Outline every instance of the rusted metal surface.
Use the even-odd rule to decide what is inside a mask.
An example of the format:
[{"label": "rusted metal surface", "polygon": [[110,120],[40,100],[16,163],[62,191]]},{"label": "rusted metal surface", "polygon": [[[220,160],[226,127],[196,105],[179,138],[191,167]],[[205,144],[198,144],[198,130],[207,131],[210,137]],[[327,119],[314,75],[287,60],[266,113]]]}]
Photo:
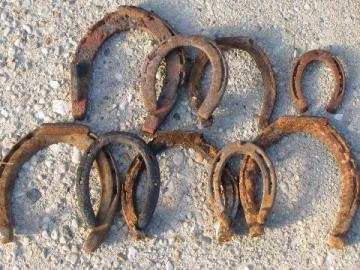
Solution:
[{"label": "rusted metal surface", "polygon": [[[269,125],[269,123],[275,102],[276,98],[276,86],[275,75],[270,60],[264,51],[249,37],[224,37],[215,39],[216,44],[222,49],[236,49],[243,50],[250,54],[255,61],[261,73],[264,85],[264,92],[261,113],[258,120],[259,128],[262,129]],[[205,53],[200,52],[196,58],[190,74],[189,82],[187,86],[187,92],[190,104],[193,110],[197,111],[204,98],[202,96],[200,90],[200,83],[203,73],[208,62],[208,58]]]},{"label": "rusted metal surface", "polygon": [[[162,43],[148,56],[143,68],[142,77],[142,92],[147,110],[154,113],[150,115],[157,116],[155,83],[156,81],[156,74],[162,59],[170,53],[174,49],[188,46],[197,48],[205,53],[211,64],[212,70],[212,77],[210,86],[206,96],[196,108],[196,110],[201,121],[205,125],[209,125],[212,113],[215,110],[223,95],[227,84],[228,74],[227,64],[221,51],[214,42],[203,36],[181,36],[177,35],[170,38]],[[153,133],[154,131],[153,127],[157,121],[155,117],[143,127],[144,131]]]},{"label": "rusted metal surface", "polygon": [[[254,143],[265,149],[269,147],[286,135],[300,132],[312,135],[324,143],[335,159],[342,177],[342,184],[340,200],[340,208],[338,212],[335,224],[330,233],[329,246],[340,249],[343,248],[349,230],[359,202],[360,190],[360,178],[356,163],[347,144],[333,127],[331,126],[326,118],[317,117],[289,116],[285,116],[278,119],[267,128],[255,139]],[[241,174],[243,177],[246,195],[248,199],[248,203],[255,209],[255,187],[257,179],[257,168],[255,162],[249,157],[247,157],[242,168]]]},{"label": "rusted metal surface", "polygon": [[[157,154],[162,152],[170,148],[178,147],[191,148],[195,150],[206,162],[210,164],[212,160],[216,155],[217,151],[213,146],[207,143],[203,137],[202,133],[187,131],[177,131],[158,131],[154,136],[153,140],[149,144],[150,148]],[[125,183],[122,192],[122,202],[123,212],[128,225],[131,229],[132,235],[136,238],[142,238],[144,235],[140,230],[145,228],[141,228],[136,225],[137,216],[137,212],[135,203],[134,198],[139,176],[144,168],[145,168],[141,157],[137,156],[133,161],[126,175]],[[237,185],[238,185],[237,179],[233,175],[229,167],[225,167],[224,176],[222,179],[223,195],[225,202],[224,206],[225,210],[225,213],[229,220],[233,220],[235,217],[238,210],[239,202]],[[219,236],[219,240],[227,240],[232,234],[228,231],[224,231]],[[211,206],[214,207],[215,200],[212,192],[208,198]],[[220,218],[216,214],[215,218]]]},{"label": "rusted metal surface", "polygon": [[234,142],[226,145],[220,150],[213,160],[209,177],[209,193],[215,198],[215,211],[224,228],[230,228],[231,222],[226,215],[221,193],[221,180],[224,168],[231,158],[237,155],[241,155],[250,156],[255,161],[261,172],[263,180],[263,187],[261,204],[260,209],[253,208],[253,203],[249,203],[245,191],[246,189],[245,182],[241,180],[241,175],[239,184],[240,200],[242,204],[246,220],[249,227],[250,235],[255,236],[261,234],[263,230],[263,226],[267,217],[270,212],[274,202],[276,191],[276,175],[271,161],[265,152],[259,147],[250,143]]},{"label": "rusted metal surface", "polygon": [[324,63],[331,69],[335,83],[335,85],[332,96],[327,106],[326,110],[330,113],[335,113],[343,98],[344,93],[345,89],[345,73],[344,69],[340,60],[328,52],[323,50],[313,50],[307,52],[300,57],[295,63],[292,67],[291,76],[290,86],[290,90],[292,95],[293,103],[297,110],[302,113],[308,110],[308,104],[303,95],[301,84],[303,74],[305,69],[311,62],[315,61],[319,61]]},{"label": "rusted metal surface", "polygon": [[[11,215],[11,194],[18,174],[23,164],[39,151],[53,144],[64,143],[75,146],[84,150],[97,138],[86,126],[73,124],[65,124],[59,123],[57,124],[44,124],[23,138],[13,147],[5,158],[3,163],[0,167],[0,242],[5,243],[12,241],[13,237],[13,227]],[[93,229],[90,234],[96,235],[99,230],[103,237],[109,229],[109,221],[113,216],[109,215],[109,210],[114,200],[113,191],[115,183],[114,164],[110,154],[106,151],[102,151],[96,159],[96,163],[101,181],[101,188],[102,190],[99,209],[95,221],[92,225]],[[93,248],[99,247],[102,237],[93,242]]]},{"label": "rusted metal surface", "polygon": [[[99,137],[89,148],[81,160],[78,171],[77,182],[76,180],[77,186],[79,207],[87,223],[91,225],[97,222],[91,204],[89,190],[89,176],[92,164],[101,149],[111,144],[122,144],[132,147],[144,161],[146,168],[147,176],[145,186],[145,193],[142,199],[142,202],[145,206],[141,212],[139,212],[134,223],[140,228],[144,228],[149,224],[157,203],[159,195],[160,179],[160,173],[158,164],[155,156],[147,144],[140,138],[132,134],[125,132],[110,132]],[[120,189],[118,189],[116,195],[117,201],[116,206],[118,206],[120,202]],[[122,197],[123,201],[134,200],[134,197]],[[129,224],[128,215],[124,214],[126,222]]]},{"label": "rusted metal surface", "polygon": [[[87,110],[89,85],[91,77],[93,59],[101,46],[106,40],[116,33],[132,30],[143,30],[151,34],[157,42],[162,42],[175,34],[174,30],[163,20],[153,13],[137,7],[127,6],[121,6],[115,11],[111,13],[91,27],[87,34],[83,37],[78,46],[73,60],[71,66],[72,109],[73,118],[80,120],[84,118]],[[163,89],[158,101],[154,100],[151,107],[151,112],[157,111],[156,115],[159,119],[155,129],[162,121],[170,111],[176,100],[176,94],[178,85],[182,83],[183,77],[183,66],[185,63],[185,58],[181,50],[177,50],[166,56],[166,85]]]}]

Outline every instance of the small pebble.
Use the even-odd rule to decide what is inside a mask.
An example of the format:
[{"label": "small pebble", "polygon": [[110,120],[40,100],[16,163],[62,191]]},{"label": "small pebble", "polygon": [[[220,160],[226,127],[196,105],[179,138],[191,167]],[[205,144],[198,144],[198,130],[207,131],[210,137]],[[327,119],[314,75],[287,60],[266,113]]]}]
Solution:
[{"label": "small pebble", "polygon": [[122,81],[123,79],[123,77],[121,73],[117,73],[116,72],[115,77],[117,81]]},{"label": "small pebble", "polygon": [[28,34],[31,34],[32,33],[32,29],[31,28],[29,25],[24,25],[23,28]]},{"label": "small pebble", "polygon": [[343,119],[343,114],[335,114],[334,117],[335,120],[340,121]]},{"label": "small pebble", "polygon": [[57,231],[55,230],[54,229],[51,233],[51,239],[55,240],[54,241],[58,240],[58,238],[59,236]]},{"label": "small pebble", "polygon": [[79,149],[75,148],[73,149],[72,158],[72,162],[76,164],[79,164],[80,163],[81,155],[81,151]]},{"label": "small pebble", "polygon": [[169,261],[167,261],[166,266],[166,270],[173,270],[174,268],[173,264]]},{"label": "small pebble", "polygon": [[71,250],[71,252],[76,253],[80,252],[79,251],[79,247],[76,245],[72,245]]},{"label": "small pebble", "polygon": [[184,158],[184,156],[182,152],[176,152],[173,157],[173,161],[174,165],[179,167],[180,166],[182,165]]},{"label": "small pebble", "polygon": [[42,196],[39,190],[35,188],[32,189],[26,193],[26,197],[30,200],[32,204],[35,204]]},{"label": "small pebble", "polygon": [[66,244],[67,243],[66,239],[62,234],[59,239],[59,242],[62,244]]},{"label": "small pebble", "polygon": [[298,56],[298,50],[295,48],[293,52],[293,57],[295,60]]},{"label": "small pebble", "polygon": [[46,239],[50,239],[50,238],[49,234],[47,230],[43,230],[45,231],[42,231],[41,236]]},{"label": "small pebble", "polygon": [[4,118],[8,118],[9,114],[8,113],[5,109],[1,109],[1,114]]},{"label": "small pebble", "polygon": [[11,29],[12,28],[9,27],[5,28],[5,29],[3,33],[6,38],[10,33],[11,31]]},{"label": "small pebble", "polygon": [[129,260],[134,260],[136,257],[138,252],[137,249],[133,248],[135,247],[131,247],[128,249],[128,253],[127,256]]},{"label": "small pebble", "polygon": [[78,255],[74,253],[73,253],[69,255],[68,261],[73,265],[74,265],[76,264],[78,259]]},{"label": "small pebble", "polygon": [[172,254],[172,258],[174,261],[178,261],[179,260],[181,255],[179,251],[177,250],[175,250]]},{"label": "small pebble", "polygon": [[75,219],[74,218],[71,222],[72,227],[75,229],[77,229],[79,226],[79,224],[77,220]]},{"label": "small pebble", "polygon": [[52,111],[58,114],[63,115],[68,115],[70,111],[69,105],[66,101],[60,100],[54,100],[52,103]]},{"label": "small pebble", "polygon": [[289,190],[288,185],[287,183],[281,182],[280,181],[279,186],[281,191],[285,194],[287,194]]},{"label": "small pebble", "polygon": [[57,81],[50,81],[50,87],[54,89],[58,89],[56,88],[60,87],[60,83]]}]

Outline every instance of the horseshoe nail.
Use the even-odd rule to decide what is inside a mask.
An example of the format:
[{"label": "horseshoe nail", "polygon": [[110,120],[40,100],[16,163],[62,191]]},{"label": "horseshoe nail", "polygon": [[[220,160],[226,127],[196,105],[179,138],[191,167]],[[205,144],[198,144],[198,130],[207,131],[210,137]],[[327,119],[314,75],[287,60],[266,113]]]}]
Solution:
[{"label": "horseshoe nail", "polygon": [[[154,138],[149,144],[150,148],[157,154],[158,154],[170,148],[179,147],[192,148],[205,160],[210,164],[217,151],[214,147],[206,142],[201,133],[186,131],[159,131],[154,134]],[[133,237],[138,238],[142,237],[143,233],[139,231],[137,226],[135,226],[138,214],[134,200],[134,193],[137,187],[138,179],[141,173],[144,168],[142,158],[139,156],[135,158],[126,175],[125,183],[122,192],[122,206],[126,221],[132,233]],[[233,175],[229,167],[225,167],[225,174],[222,180],[224,191],[226,214],[231,220],[235,218],[238,209],[239,203],[237,184],[237,179]],[[219,240],[224,241],[230,238],[230,233],[223,231],[219,236]],[[208,198],[211,207],[214,207],[215,201],[211,194]],[[219,216],[214,217],[219,218]]]},{"label": "horseshoe nail", "polygon": [[[261,73],[264,85],[264,91],[262,108],[258,123],[261,130],[270,124],[269,123],[276,98],[276,84],[274,72],[270,60],[264,51],[249,37],[224,37],[215,39],[216,44],[222,49],[236,49],[243,50],[250,54],[255,61]],[[196,58],[191,71],[187,91],[189,101],[193,110],[196,111],[199,107],[203,100],[200,90],[200,82],[205,68],[208,62],[208,57],[203,53],[199,53]]]},{"label": "horseshoe nail", "polygon": [[335,85],[331,99],[327,106],[326,110],[330,113],[335,113],[343,98],[344,93],[345,89],[345,72],[340,60],[328,52],[323,50],[313,50],[307,52],[300,57],[295,63],[292,67],[291,73],[290,90],[292,95],[293,103],[297,110],[302,113],[307,111],[308,107],[308,104],[303,95],[301,84],[303,74],[305,69],[311,62],[315,61],[319,61],[325,63],[331,70],[335,81]]},{"label": "horseshoe nail", "polygon": [[[18,174],[23,164],[39,151],[53,144],[64,143],[75,146],[84,150],[94,141],[96,137],[86,126],[73,124],[66,124],[60,123],[58,124],[44,124],[20,140],[10,151],[4,159],[4,163],[0,167],[0,242],[5,243],[12,241],[13,237],[13,225],[10,211],[11,201],[11,194]],[[100,231],[103,237],[107,232],[109,228],[108,225],[113,216],[109,211],[114,200],[113,191],[115,183],[114,179],[115,177],[113,172],[115,167],[110,154],[106,151],[102,151],[97,158],[96,162],[101,181],[101,185],[102,191],[99,209],[92,230],[90,234],[97,234],[93,231]],[[96,249],[100,244],[103,238],[102,237],[93,242],[92,250]]]},{"label": "horseshoe nail", "polygon": [[[171,37],[162,43],[148,56],[143,68],[142,77],[142,94],[145,101],[145,108],[149,111],[151,116],[157,116],[155,83],[156,81],[156,74],[162,59],[166,56],[173,50],[180,47],[184,47],[188,46],[197,48],[204,52],[207,56],[212,66],[212,78],[208,93],[200,106],[200,103],[196,110],[200,119],[203,124],[209,124],[213,111],[215,110],[223,95],[227,84],[228,71],[226,62],[220,50],[213,41],[201,36],[181,36],[177,35]],[[154,133],[154,129],[148,128],[155,124],[148,124],[144,126],[143,130],[147,132]]]},{"label": "horseshoe nail", "polygon": [[246,221],[249,227],[250,235],[255,236],[263,233],[263,225],[274,203],[276,191],[276,175],[271,161],[265,152],[259,147],[253,144],[239,142],[235,142],[226,145],[221,149],[215,157],[211,165],[211,170],[209,176],[209,187],[212,187],[214,191],[216,205],[215,210],[217,216],[221,217],[222,226],[225,228],[230,228],[231,222],[227,217],[225,213],[225,208],[222,200],[220,184],[224,169],[229,160],[236,155],[241,155],[250,156],[256,163],[259,167],[263,178],[263,192],[261,205],[259,210],[250,203],[249,203],[244,191],[246,188],[241,174],[239,184],[240,200],[244,210]]},{"label": "horseshoe nail", "polygon": [[[153,13],[136,7],[128,6],[121,6],[115,11],[111,13],[91,27],[87,34],[83,37],[78,46],[73,60],[71,66],[72,109],[73,118],[81,121],[85,116],[88,104],[88,94],[92,68],[92,63],[98,50],[106,40],[116,33],[132,30],[143,30],[149,33],[159,42],[164,41],[175,34],[174,30],[164,21]],[[181,49],[171,53],[166,59],[166,87],[163,89],[158,102],[154,101],[152,109],[162,111],[157,114],[158,119],[164,119],[177,99],[176,92],[179,84],[182,83],[183,69],[185,58]],[[160,125],[160,120],[153,129]]]},{"label": "horseshoe nail", "polygon": [[[329,246],[340,249],[343,248],[344,244],[358,205],[360,193],[360,179],[358,170],[354,159],[349,148],[346,143],[338,133],[329,123],[327,119],[321,117],[285,116],[279,118],[261,133],[253,142],[262,148],[268,148],[285,136],[294,133],[304,133],[312,135],[323,143],[334,156],[342,177],[342,187],[340,199],[340,208],[337,214],[336,222],[330,233]],[[246,191],[249,205],[255,205],[254,196],[254,186],[256,182],[256,174],[257,170],[256,165],[251,158],[246,158],[241,174],[244,176]]]},{"label": "horseshoe nail", "polygon": [[[145,186],[145,194],[143,198],[143,202],[145,206],[144,211],[139,214],[136,224],[139,228],[143,228],[147,226],[150,221],[156,206],[159,196],[160,176],[159,167],[155,156],[145,142],[135,135],[125,132],[111,132],[98,137],[97,139],[88,149],[86,153],[81,160],[78,171],[77,180],[77,186],[79,207],[81,210],[84,218],[89,225],[94,224],[96,220],[91,204],[89,190],[89,176],[92,164],[101,149],[111,144],[123,144],[134,148],[139,154],[143,160],[144,160],[147,172],[147,178]],[[120,194],[119,191],[116,195],[118,204],[120,203]],[[125,214],[125,220],[127,217]]]}]

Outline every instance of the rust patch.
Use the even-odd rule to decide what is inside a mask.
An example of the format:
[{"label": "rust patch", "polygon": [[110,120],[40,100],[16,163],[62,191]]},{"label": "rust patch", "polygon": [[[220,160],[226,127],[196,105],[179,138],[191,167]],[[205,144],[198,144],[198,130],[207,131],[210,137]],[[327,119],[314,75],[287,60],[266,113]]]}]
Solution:
[{"label": "rust patch", "polygon": [[[134,29],[148,31],[158,42],[162,42],[175,34],[174,30],[164,21],[153,13],[137,7],[127,6],[121,6],[115,11],[109,14],[104,18],[95,24],[81,40],[77,48],[75,55],[71,64],[72,111],[74,119],[79,120],[84,119],[88,104],[88,99],[89,83],[91,78],[92,64],[94,58],[101,45],[109,38],[116,33],[127,31]],[[166,56],[166,85],[163,89],[158,101],[154,100],[153,107],[157,109],[165,108],[163,112],[156,116],[160,119],[157,125],[160,125],[163,120],[170,111],[176,100],[176,94],[178,86],[182,83],[185,58],[182,50],[177,50]]]},{"label": "rust patch", "polygon": [[[167,149],[176,147],[193,148],[209,165],[218,152],[214,147],[206,142],[201,133],[188,131],[176,131],[159,131],[154,134],[154,138],[149,144],[150,148],[157,154],[162,152]],[[144,227],[140,227],[137,225],[138,213],[137,208],[134,201],[136,189],[141,171],[145,169],[142,158],[138,156],[133,161],[127,173],[122,194],[122,206],[126,221],[134,238],[141,238],[145,236],[140,230],[146,229]],[[238,189],[237,187],[238,183],[237,179],[233,175],[229,167],[225,167],[224,176],[222,179],[222,184],[223,188],[221,192],[225,200],[225,204],[224,204],[226,216],[232,221],[235,217],[239,207]],[[219,236],[219,240],[223,241],[229,239],[231,235],[228,230],[223,232]],[[215,205],[215,199],[211,192],[208,197],[208,201],[213,209]],[[218,220],[222,218],[215,213],[215,216]]]},{"label": "rust patch", "polygon": [[340,60],[328,52],[323,50],[313,50],[307,52],[300,57],[295,63],[292,67],[291,73],[290,90],[292,97],[294,105],[298,111],[302,113],[307,111],[308,107],[308,104],[303,95],[301,84],[303,74],[305,69],[311,62],[315,61],[319,61],[324,63],[331,69],[335,83],[335,85],[332,96],[327,106],[326,110],[330,113],[335,113],[343,98],[344,93],[345,89],[345,73],[344,69]]},{"label": "rust patch", "polygon": [[[269,125],[269,123],[275,102],[276,98],[276,86],[275,75],[270,60],[264,51],[249,37],[224,37],[215,39],[217,45],[222,49],[236,49],[243,50],[250,54],[255,61],[261,73],[264,85],[264,89],[263,102],[260,116],[258,121],[260,130]],[[197,111],[204,99],[201,95],[200,88],[200,81],[205,68],[209,60],[205,53],[200,52],[196,58],[190,74],[189,82],[187,86],[187,90],[188,98],[192,108],[192,110]]]},{"label": "rust patch", "polygon": [[[299,132],[312,135],[324,143],[335,159],[342,177],[342,186],[340,200],[340,208],[337,214],[336,222],[330,233],[329,245],[334,248],[343,248],[349,230],[358,205],[360,193],[360,178],[356,163],[347,144],[338,133],[330,124],[326,118],[318,117],[288,116],[284,116],[279,118],[261,133],[253,142],[263,148],[268,148],[286,135]],[[249,204],[251,208],[256,209],[255,200],[255,188],[258,169],[253,159],[247,157],[241,170],[242,180],[246,190],[242,190],[246,195]]]},{"label": "rust patch", "polygon": [[[183,36],[177,35],[170,38],[160,44],[148,57],[144,65],[142,75],[142,93],[145,103],[145,107],[150,113],[149,120],[142,129],[147,132],[154,133],[155,130],[153,128],[159,117],[157,114],[155,85],[156,81],[156,74],[162,59],[168,55],[173,50],[180,47],[190,46],[199,49],[205,53],[211,64],[212,68],[212,75],[211,84],[208,91],[208,94],[196,108],[199,117],[202,123],[207,126],[210,124],[211,115],[219,103],[224,93],[227,83],[228,73],[227,64],[220,50],[214,42],[202,36]],[[175,102],[176,96],[174,96],[174,100],[171,106],[172,107]]]}]

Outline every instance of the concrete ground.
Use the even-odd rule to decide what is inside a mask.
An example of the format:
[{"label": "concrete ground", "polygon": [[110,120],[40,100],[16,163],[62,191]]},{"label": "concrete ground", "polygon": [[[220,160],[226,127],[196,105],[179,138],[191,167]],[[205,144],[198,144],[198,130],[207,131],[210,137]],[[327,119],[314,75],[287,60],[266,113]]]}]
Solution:
[{"label": "concrete ground", "polygon": [[[322,144],[310,136],[296,134],[284,139],[269,150],[278,178],[278,191],[274,208],[268,221],[265,235],[257,238],[249,238],[241,211],[238,220],[240,233],[227,243],[219,244],[215,239],[214,220],[206,200],[207,165],[197,158],[193,151],[182,149],[171,150],[159,156],[162,178],[160,200],[148,232],[151,237],[148,241],[132,241],[122,216],[118,214],[105,242],[96,252],[89,254],[82,251],[83,241],[88,232],[81,220],[77,207],[74,181],[81,152],[64,144],[52,146],[34,156],[21,170],[12,198],[13,217],[16,230],[14,242],[0,247],[0,269],[250,269],[360,269],[360,212],[356,214],[346,247],[343,251],[328,249],[327,241],[338,207],[341,179],[333,158]],[[290,101],[289,84],[289,71],[294,58],[311,49],[321,48],[330,51],[343,61],[347,74],[345,97],[336,115],[327,114],[324,108],[332,92],[332,77],[325,65],[315,64],[307,69],[303,82],[304,92],[311,105],[307,115],[326,116],[349,144],[356,158],[360,161],[360,32],[360,3],[354,0],[342,1],[257,1],[212,1],[196,0],[163,1],[37,0],[9,1],[1,0],[0,6],[0,152],[3,157],[18,140],[44,122],[72,122],[70,100],[70,61],[78,42],[90,26],[120,5],[135,5],[154,12],[166,20],[181,34],[199,34],[211,37],[232,36],[250,36],[266,51],[275,69],[278,95],[273,120],[280,116],[297,114]],[[91,105],[86,120],[82,122],[98,133],[116,130],[125,130],[138,133],[143,122],[144,109],[140,91],[139,76],[144,57],[153,49],[152,37],[138,30],[117,35],[106,42],[96,57],[90,91]],[[229,65],[230,77],[227,90],[216,113],[213,127],[201,129],[195,115],[190,111],[183,88],[179,90],[181,98],[163,126],[162,130],[181,129],[203,131],[207,140],[217,147],[236,140],[252,140],[259,132],[256,122],[263,90],[260,73],[249,55],[238,50],[225,53]],[[100,192],[95,178],[92,182],[94,201]],[[204,88],[208,83],[209,71],[204,80]]]}]

